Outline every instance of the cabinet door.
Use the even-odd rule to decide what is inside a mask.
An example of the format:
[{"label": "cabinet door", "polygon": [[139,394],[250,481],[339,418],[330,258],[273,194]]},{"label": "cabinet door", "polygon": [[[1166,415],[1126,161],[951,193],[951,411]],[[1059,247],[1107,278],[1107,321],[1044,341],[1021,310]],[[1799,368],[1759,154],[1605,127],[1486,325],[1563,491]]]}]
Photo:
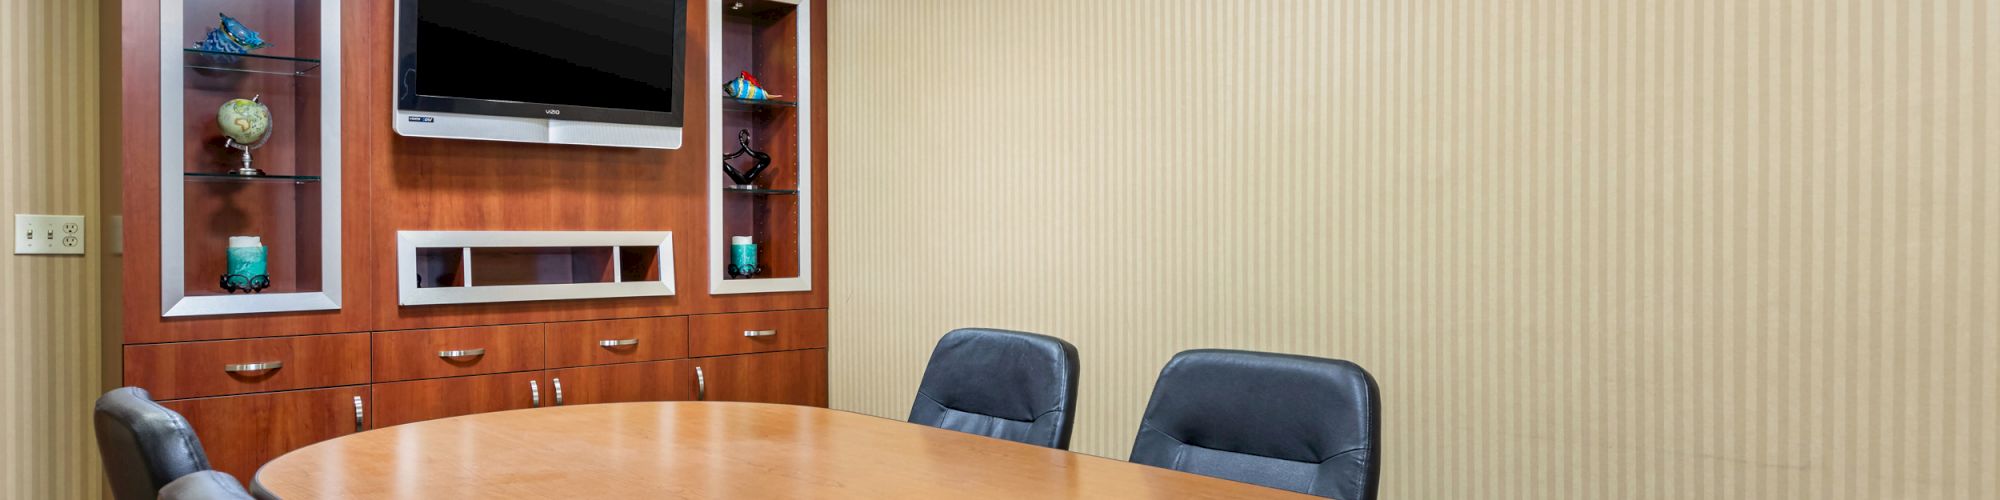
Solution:
[{"label": "cabinet door", "polygon": [[826,407],[827,403],[826,352],[824,348],[699,359],[698,383],[705,400],[760,402]]},{"label": "cabinet door", "polygon": [[537,407],[548,404],[552,397],[551,389],[540,371],[524,372],[401,382],[373,385],[374,398],[377,403],[375,425],[379,427],[469,414]]},{"label": "cabinet door", "polygon": [[554,404],[561,405],[647,401],[676,401],[695,400],[698,388],[694,370],[695,362],[690,360],[665,361],[596,366],[551,370],[549,374]]},{"label": "cabinet door", "polygon": [[247,483],[264,463],[294,449],[362,430],[371,422],[367,412],[372,411],[366,386],[196,399],[161,402],[163,406],[181,414],[188,420],[202,444],[213,467]]}]

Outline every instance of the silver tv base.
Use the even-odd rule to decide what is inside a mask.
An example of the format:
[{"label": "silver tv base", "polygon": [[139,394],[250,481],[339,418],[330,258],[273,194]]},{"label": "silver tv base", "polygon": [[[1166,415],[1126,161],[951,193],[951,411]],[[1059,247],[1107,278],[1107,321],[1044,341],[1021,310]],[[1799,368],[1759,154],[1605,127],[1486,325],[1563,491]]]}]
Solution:
[{"label": "silver tv base", "polygon": [[658,149],[679,149],[682,144],[682,128],[657,126],[573,121],[539,118],[503,117],[446,113],[412,112],[397,110],[393,127],[399,135],[418,137],[623,147]]}]

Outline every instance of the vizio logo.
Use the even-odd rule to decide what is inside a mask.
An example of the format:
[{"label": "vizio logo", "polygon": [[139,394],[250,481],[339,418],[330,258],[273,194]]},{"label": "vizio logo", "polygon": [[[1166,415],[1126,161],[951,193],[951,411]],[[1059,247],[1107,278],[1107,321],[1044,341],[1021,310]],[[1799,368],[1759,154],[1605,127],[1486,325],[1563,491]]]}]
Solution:
[{"label": "vizio logo", "polygon": [[544,112],[549,115],[560,115],[561,111],[558,109],[548,109]]}]

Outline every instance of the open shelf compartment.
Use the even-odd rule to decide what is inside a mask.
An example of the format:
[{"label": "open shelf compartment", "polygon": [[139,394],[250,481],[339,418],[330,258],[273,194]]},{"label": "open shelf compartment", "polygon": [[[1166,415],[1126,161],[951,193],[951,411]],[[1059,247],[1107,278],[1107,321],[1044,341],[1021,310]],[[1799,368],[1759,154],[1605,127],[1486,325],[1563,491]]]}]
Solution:
[{"label": "open shelf compartment", "polygon": [[[331,310],[341,308],[342,263],[340,0],[163,0],[160,4],[159,56],[161,316],[177,317]],[[251,152],[252,165],[263,175],[235,175],[244,163],[243,150],[227,147],[218,114],[224,102],[255,97],[270,112],[269,133]],[[219,26],[225,15],[260,33],[267,45],[244,54],[191,48]],[[231,237],[256,236],[264,248],[264,276],[236,278],[229,267]],[[229,284],[254,282],[253,291]]]},{"label": "open shelf compartment", "polygon": [[673,296],[672,232],[614,231],[398,231],[399,304],[403,306],[660,296]]},{"label": "open shelf compartment", "polygon": [[[811,128],[813,108],[811,26],[815,0],[710,0],[710,42],[709,73],[717,89],[710,94],[710,149],[714,165],[724,163],[723,155],[739,150],[739,134],[747,135],[749,146],[770,156],[770,165],[750,185],[739,185],[717,168],[710,175],[710,221],[707,248],[710,294],[721,294],[811,291],[812,283],[812,132]],[[752,74],[772,97],[766,100],[735,99],[720,90],[723,84],[746,72]],[[754,271],[746,275],[733,272],[734,240],[747,237],[756,246]],[[746,170],[751,164],[741,156],[730,163]]]}]

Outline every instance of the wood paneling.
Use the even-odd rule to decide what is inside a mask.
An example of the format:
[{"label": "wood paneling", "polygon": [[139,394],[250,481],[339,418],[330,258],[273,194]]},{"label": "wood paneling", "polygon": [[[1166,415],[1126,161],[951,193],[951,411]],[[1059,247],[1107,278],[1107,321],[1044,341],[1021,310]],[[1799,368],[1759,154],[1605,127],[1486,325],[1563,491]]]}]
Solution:
[{"label": "wood paneling", "polygon": [[1156,375],[1177,350],[1207,347],[1259,349],[1349,359],[1373,372],[1384,394],[1383,498],[1702,499],[1995,498],[2000,486],[2000,340],[2000,106],[2000,4],[1989,0],[1890,1],[1704,0],[1670,1],[1009,1],[838,0],[832,9],[833,261],[834,406],[902,419],[936,340],[953,327],[994,326],[1053,334],[1077,344],[1083,360],[1075,450],[1125,458]]},{"label": "wood paneling", "polygon": [[802,350],[695,359],[703,371],[702,376],[706,392],[704,400],[758,402],[826,407],[828,403],[827,382],[827,350],[823,349]]},{"label": "wood paneling", "polygon": [[675,360],[549,370],[550,388],[560,388],[562,398],[554,404],[569,405],[622,402],[694,400],[697,396],[696,360]]},{"label": "wood paneling", "polygon": [[[544,325],[535,324],[374,333],[372,346],[373,380],[377,382],[459,376],[542,369],[544,365]],[[484,350],[483,354],[471,356],[443,357],[441,351]]]},{"label": "wood paneling", "polygon": [[363,398],[362,429],[371,426],[369,412],[373,411],[366,386],[338,388],[185,400],[160,403],[165,407],[183,415],[194,430],[215,469],[228,473],[247,484],[259,466],[282,454],[306,445],[357,432],[354,398]]},{"label": "wood paneling", "polygon": [[[827,347],[827,311],[822,309],[693,316],[689,321],[689,353],[694,356],[711,356]],[[745,336],[750,331],[774,333],[764,336]]]},{"label": "wood paneling", "polygon": [[[344,103],[373,111],[369,122],[353,123],[346,129],[349,163],[373,165],[371,204],[395,209],[373,210],[371,247],[358,253],[393,255],[397,230],[669,230],[678,235],[673,256],[679,296],[501,304],[391,307],[396,291],[395,266],[356,268],[373,279],[373,297],[383,305],[373,310],[375,329],[390,330],[452,326],[647,317],[696,313],[825,307],[824,267],[817,267],[815,292],[711,297],[707,295],[706,186],[708,172],[706,124],[708,92],[717,92],[721,81],[706,74],[707,23],[690,21],[687,34],[685,144],[680,150],[649,150],[397,137],[379,110],[392,108],[391,47],[385,37],[392,33],[393,2],[358,2],[348,23],[371,44],[348,51],[351,73]],[[706,19],[706,2],[689,2],[689,20]],[[815,251],[824,257],[823,237]]]},{"label": "wood paneling", "polygon": [[372,498],[550,498],[853,499],[1312,499],[1297,493],[841,411],[780,405],[682,402],[579,406],[421,423],[388,432],[374,432],[310,448],[272,463],[256,481],[274,494],[293,500]]},{"label": "wood paneling", "polygon": [[[687,357],[687,317],[664,317],[619,320],[555,323],[547,324],[547,367],[552,368],[672,359]],[[600,341],[618,341],[635,340],[634,345],[605,347],[600,345]]]},{"label": "wood paneling", "polygon": [[[339,334],[266,339],[218,341],[126,346],[124,359],[126,384],[145,388],[158,400],[363,384],[369,383],[369,339],[367,334]],[[279,369],[252,372],[225,372],[225,365],[275,362],[283,363]]]},{"label": "wood paneling", "polygon": [[373,424],[376,428],[425,420],[478,413],[528,408],[552,404],[552,391],[539,371],[375,384],[371,390],[377,402]]}]

